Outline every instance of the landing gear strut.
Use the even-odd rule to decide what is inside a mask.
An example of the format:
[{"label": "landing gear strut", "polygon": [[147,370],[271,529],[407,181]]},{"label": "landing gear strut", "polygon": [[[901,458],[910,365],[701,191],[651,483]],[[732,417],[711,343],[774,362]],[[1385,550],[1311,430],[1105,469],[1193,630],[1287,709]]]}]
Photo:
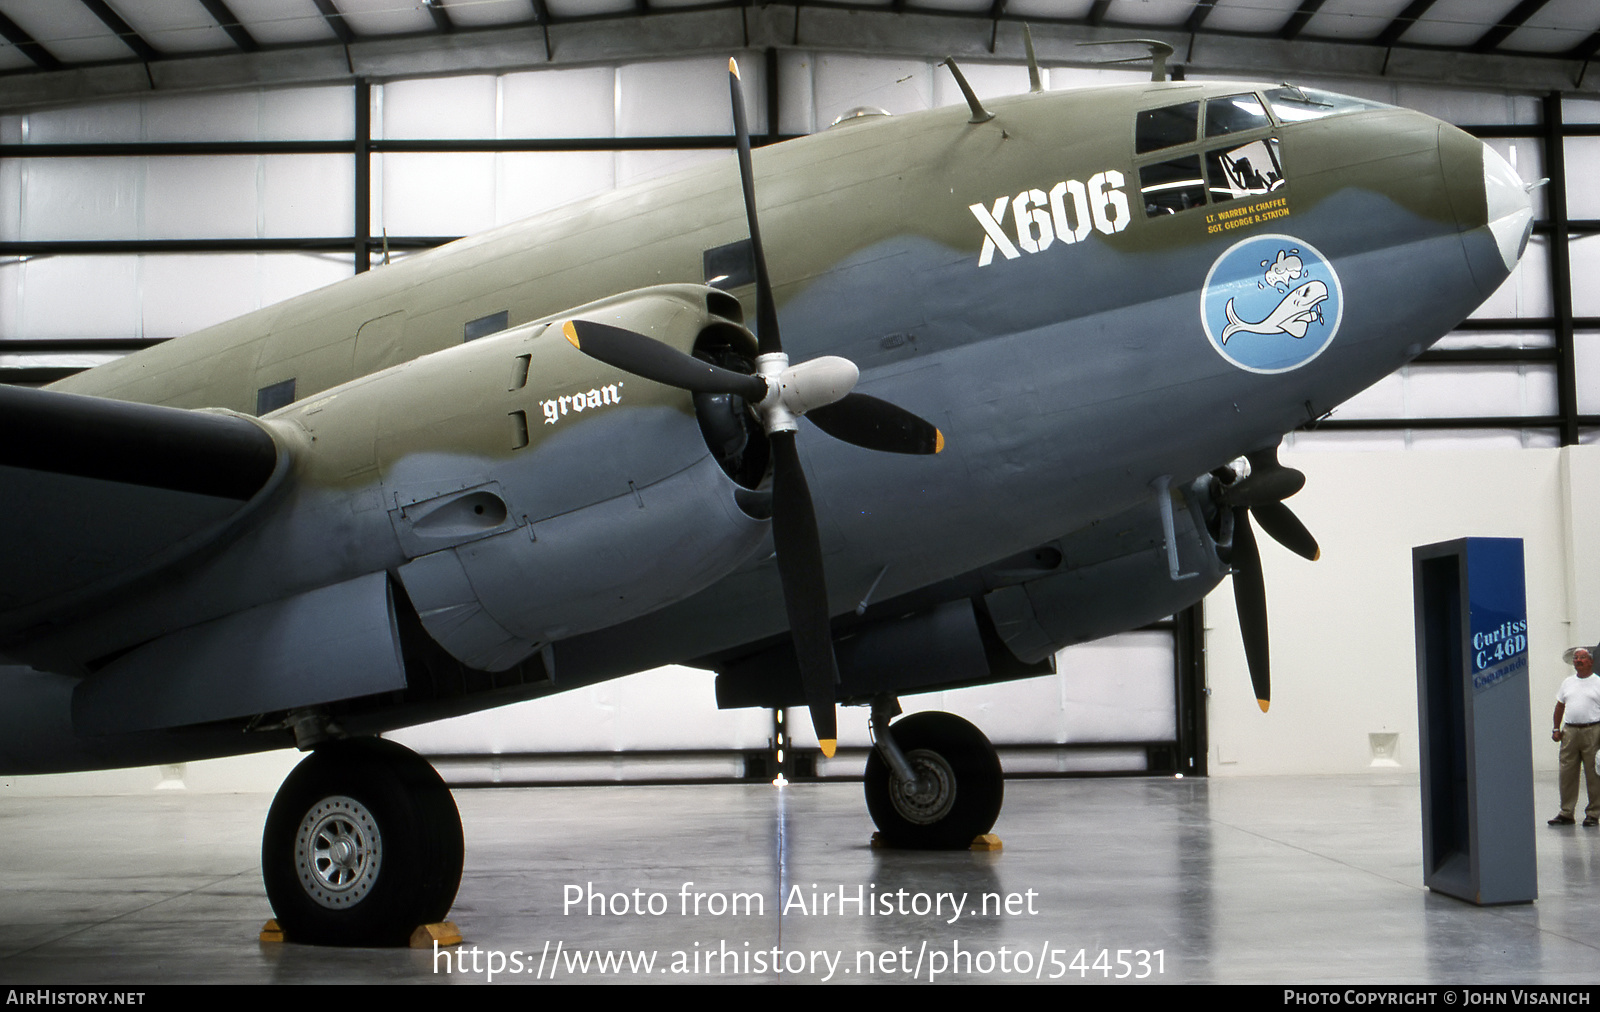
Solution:
[{"label": "landing gear strut", "polygon": [[404,944],[418,925],[444,920],[459,886],[464,854],[461,820],[449,790],[426,760],[398,744],[374,737],[333,741],[319,747],[294,769],[281,787],[270,810],[263,835],[262,866],[267,893],[277,919],[291,942],[344,946],[391,946]]},{"label": "landing gear strut", "polygon": [[909,849],[964,849],[994,826],[1003,802],[1003,778],[998,756],[985,735],[975,726],[956,715],[935,711],[920,712],[904,718],[889,729],[888,720],[899,708],[892,700],[874,703],[872,725],[877,746],[869,755],[864,776],[867,807],[886,844]]}]

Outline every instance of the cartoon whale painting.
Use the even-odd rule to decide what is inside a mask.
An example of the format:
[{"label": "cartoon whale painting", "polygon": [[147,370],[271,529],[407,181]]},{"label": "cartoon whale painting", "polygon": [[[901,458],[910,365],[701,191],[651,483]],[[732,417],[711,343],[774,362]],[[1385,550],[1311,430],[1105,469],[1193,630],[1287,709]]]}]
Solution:
[{"label": "cartoon whale painting", "polygon": [[1229,322],[1218,339],[1225,345],[1231,336],[1240,332],[1263,334],[1287,333],[1297,339],[1304,337],[1311,322],[1322,320],[1320,304],[1329,297],[1329,290],[1322,281],[1312,280],[1288,293],[1264,320],[1253,322],[1242,320],[1234,309],[1234,300],[1230,298],[1224,309]]}]

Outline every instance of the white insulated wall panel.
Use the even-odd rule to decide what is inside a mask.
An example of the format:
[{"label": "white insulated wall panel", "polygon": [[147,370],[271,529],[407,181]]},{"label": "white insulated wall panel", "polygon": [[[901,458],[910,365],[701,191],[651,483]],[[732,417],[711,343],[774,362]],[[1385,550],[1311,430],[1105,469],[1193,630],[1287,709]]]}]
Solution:
[{"label": "white insulated wall panel", "polygon": [[932,61],[913,58],[901,59],[840,54],[817,54],[814,58],[812,80],[816,130],[826,128],[841,115],[854,108],[863,106],[884,109],[891,113],[913,112],[933,107]]},{"label": "white insulated wall panel", "polygon": [[373,88],[382,87],[381,122],[374,120],[373,138],[391,139],[412,138],[444,138],[448,139],[491,138],[496,137],[496,79],[491,75],[468,76],[395,81]]},{"label": "white insulated wall panel", "polygon": [[0,318],[15,319],[15,329],[6,333],[21,338],[64,338],[125,337],[139,335],[139,257],[129,255],[108,256],[67,256],[29,259],[0,266]]},{"label": "white insulated wall panel", "polygon": [[428,153],[391,152],[373,157],[373,177],[381,176],[381,186],[374,186],[373,232],[380,235],[384,228],[392,235],[461,236],[491,228],[495,222],[495,154],[483,152]]},{"label": "white insulated wall panel", "polygon": [[1485,449],[1480,442],[1471,452],[1284,453],[1284,462],[1308,473],[1307,487],[1288,502],[1322,544],[1322,560],[1310,564],[1263,538],[1261,548],[1273,643],[1273,702],[1269,714],[1261,714],[1252,699],[1229,586],[1223,585],[1205,602],[1213,775],[1356,772],[1374,768],[1369,734],[1398,733],[1400,767],[1417,769],[1416,688],[1410,548],[1469,535],[1525,538],[1534,755],[1543,768],[1553,768],[1555,751],[1539,747],[1556,688],[1564,674],[1559,655],[1569,644],[1600,640],[1600,625],[1591,604],[1571,598],[1570,586],[1590,583],[1584,563],[1597,537],[1567,503],[1592,513],[1600,491],[1592,476],[1600,449],[1557,450]]},{"label": "white insulated wall panel", "polygon": [[[619,136],[666,136],[729,135],[733,130],[726,57],[715,57],[621,65],[617,73],[617,132]],[[757,54],[741,55],[740,70],[749,129],[754,134],[766,132],[764,62]]]},{"label": "white insulated wall panel", "polygon": [[616,184],[617,154],[610,152],[511,152],[498,155],[495,163],[496,179],[495,224],[503,224],[613,189]]},{"label": "white insulated wall panel", "polygon": [[396,732],[391,737],[423,752],[493,754],[498,753],[572,751],[619,751],[631,749],[764,749],[771,738],[770,712],[758,709],[716,710],[713,677],[710,673],[682,667],[668,667],[582,688],[553,696]]},{"label": "white insulated wall panel", "polygon": [[615,135],[616,91],[616,72],[611,66],[535,71],[507,74],[499,79],[501,112],[500,136],[516,138],[567,137],[609,137]]}]

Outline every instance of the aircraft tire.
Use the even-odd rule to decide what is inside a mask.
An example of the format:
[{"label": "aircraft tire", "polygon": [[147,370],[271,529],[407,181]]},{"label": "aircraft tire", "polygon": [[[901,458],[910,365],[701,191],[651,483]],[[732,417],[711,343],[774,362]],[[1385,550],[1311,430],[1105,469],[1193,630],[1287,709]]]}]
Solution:
[{"label": "aircraft tire", "polygon": [[460,818],[450,790],[426,760],[400,745],[376,737],[335,741],[319,747],[290,773],[273,801],[263,832],[262,865],[266,890],[276,918],[290,942],[332,946],[403,946],[417,926],[444,920],[458,890],[465,853]]},{"label": "aircraft tire", "polygon": [[865,792],[868,809],[885,842],[898,848],[955,850],[968,848],[975,838],[991,830],[1003,804],[1003,774],[997,754],[982,730],[954,714],[927,710],[904,717],[890,728],[895,741],[921,776],[931,776],[938,788],[915,796],[903,790],[895,780],[890,767],[875,748],[868,757],[865,774]]}]

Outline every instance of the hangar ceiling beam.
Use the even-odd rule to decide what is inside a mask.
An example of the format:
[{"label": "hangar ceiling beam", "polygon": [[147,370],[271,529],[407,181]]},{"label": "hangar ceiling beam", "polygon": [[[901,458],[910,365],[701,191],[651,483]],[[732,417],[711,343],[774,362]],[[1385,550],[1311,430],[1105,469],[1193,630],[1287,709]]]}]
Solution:
[{"label": "hangar ceiling beam", "polygon": [[[378,80],[400,77],[516,71],[534,66],[567,66],[704,55],[767,47],[921,57],[1024,60],[1021,31],[994,33],[987,5],[973,17],[873,9],[808,6],[797,29],[796,7],[778,4],[685,10],[653,8],[651,18],[622,17],[557,23],[554,27],[530,21],[502,28],[397,37],[355,36],[332,0],[313,0],[344,43],[213,55],[203,59],[166,58],[146,66],[128,63],[4,75],[0,106],[5,111],[156,91],[177,92],[282,85],[348,83],[359,77]],[[1129,38],[1130,30],[1184,50],[1189,73],[1282,79],[1289,72],[1325,78],[1382,79],[1448,86],[1600,94],[1600,74],[1582,75],[1582,57],[1456,50],[1297,38],[1108,25],[1032,21],[1037,58],[1046,66],[1093,66],[1097,61],[1077,43]],[[1385,32],[1403,32],[1427,5],[1427,0],[1415,0]],[[1002,20],[1022,21],[1014,12]],[[549,31],[551,48],[542,52]]]},{"label": "hangar ceiling beam", "polygon": [[1487,31],[1473,43],[1472,50],[1479,52],[1487,52],[1495,50],[1502,42],[1547,4],[1549,0],[1522,0],[1495,25]]},{"label": "hangar ceiling beam", "polygon": [[990,22],[990,33],[989,52],[994,53],[996,49],[1000,20],[1004,14],[1008,0],[993,0],[988,15]]},{"label": "hangar ceiling beam", "polygon": [[442,33],[454,32],[455,26],[442,0],[425,0],[423,5],[432,18],[435,30]]},{"label": "hangar ceiling beam", "polygon": [[1215,6],[1216,0],[1197,0],[1185,22],[1185,30],[1191,33],[1199,32]]},{"label": "hangar ceiling beam", "polygon": [[147,42],[103,0],[78,0],[87,8],[126,44],[142,61],[151,62],[161,58],[161,54]]},{"label": "hangar ceiling beam", "polygon": [[1302,0],[1301,4],[1284,25],[1278,34],[1281,39],[1292,40],[1296,38],[1323,4],[1325,0]]},{"label": "hangar ceiling beam", "polygon": [[200,0],[200,3],[240,50],[244,52],[253,52],[259,49],[259,44],[234,14],[226,5],[225,0]]},{"label": "hangar ceiling beam", "polygon": [[350,46],[356,41],[356,36],[340,11],[332,0],[313,0],[315,5],[330,28],[343,45]]},{"label": "hangar ceiling beam", "polygon": [[1600,51],[1600,31],[1595,31],[1581,43],[1573,48],[1567,55],[1572,58],[1584,61],[1588,61],[1594,58]]},{"label": "hangar ceiling beam", "polygon": [[0,14],[0,35],[16,47],[25,56],[37,66],[44,70],[60,70],[63,65],[38,42],[1,12]]},{"label": "hangar ceiling beam", "polygon": [[1436,0],[1412,0],[1379,34],[1375,40],[1378,45],[1386,47],[1394,46],[1404,34],[1408,30],[1433,6]]},{"label": "hangar ceiling beam", "polygon": [[550,14],[545,0],[530,0],[535,24],[539,26],[542,33],[546,62],[553,60],[553,50],[550,37]]}]

